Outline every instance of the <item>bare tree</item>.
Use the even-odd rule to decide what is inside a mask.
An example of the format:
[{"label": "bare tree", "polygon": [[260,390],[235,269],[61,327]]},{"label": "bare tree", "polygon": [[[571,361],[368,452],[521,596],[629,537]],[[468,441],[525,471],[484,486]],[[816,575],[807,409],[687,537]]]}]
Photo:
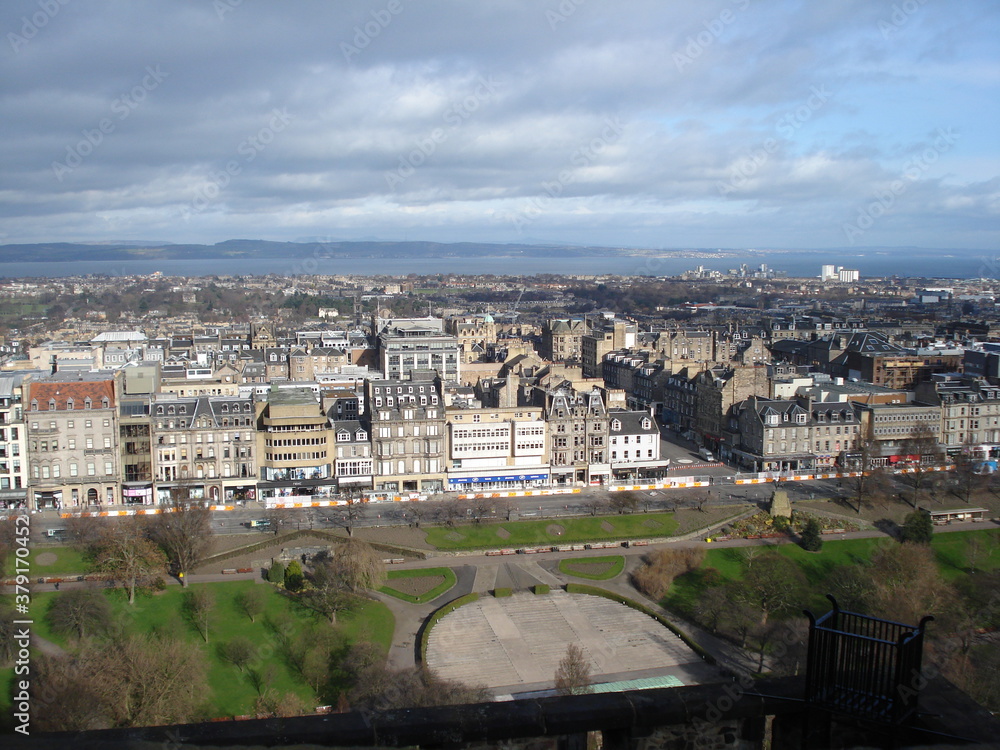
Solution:
[{"label": "bare tree", "polygon": [[582,649],[576,643],[570,643],[563,658],[558,665],[554,678],[556,692],[560,695],[576,695],[592,692],[591,667]]},{"label": "bare tree", "polygon": [[0,578],[5,574],[9,554],[14,550],[17,536],[14,517],[10,517],[0,520]]},{"label": "bare tree", "polygon": [[254,713],[257,718],[283,718],[304,715],[310,711],[302,700],[292,692],[280,693],[270,687],[266,687],[259,694],[254,705]]},{"label": "bare tree", "polygon": [[302,601],[312,609],[328,618],[331,625],[335,624],[339,612],[349,608],[355,599],[346,588],[331,561],[326,561],[316,565],[311,574],[312,587],[303,596]]},{"label": "bare tree", "polygon": [[209,547],[212,535],[211,522],[211,511],[189,497],[189,489],[185,487],[176,487],[171,489],[171,506],[150,525],[150,537],[159,545],[166,555],[172,570],[180,579],[185,588],[188,584],[186,573],[192,570],[204,557]]},{"label": "bare tree", "polygon": [[907,457],[913,456],[911,465],[907,466],[908,472],[900,474],[900,479],[913,490],[912,506],[916,508],[928,477],[931,473],[932,466],[936,464],[940,458],[941,451],[937,434],[929,425],[921,423],[913,427],[905,439],[901,442],[900,451]]},{"label": "bare tree", "polygon": [[986,484],[983,475],[979,473],[983,468],[983,462],[975,458],[972,450],[973,444],[967,441],[962,450],[955,458],[955,468],[952,474],[954,481],[954,493],[967,504],[971,504],[971,497],[975,492]]},{"label": "bare tree", "polygon": [[237,606],[248,616],[252,623],[255,622],[256,617],[263,613],[266,605],[266,599],[267,593],[263,587],[259,586],[252,586],[239,593],[236,598]]},{"label": "bare tree", "polygon": [[476,498],[469,502],[467,509],[471,511],[470,515],[475,524],[481,524],[482,521],[496,515],[496,503],[495,499],[487,497]]},{"label": "bare tree", "polygon": [[367,507],[366,503],[359,499],[349,497],[345,500],[346,504],[337,506],[329,520],[347,531],[349,537],[353,536],[354,529],[358,522],[366,517],[367,511]]},{"label": "bare tree", "polygon": [[596,516],[604,512],[608,511],[610,507],[608,502],[603,499],[593,498],[595,499],[588,499],[582,503],[582,507],[592,516]]},{"label": "bare tree", "polygon": [[608,502],[611,509],[620,514],[632,513],[637,510],[642,497],[641,493],[630,491],[623,491],[612,493]]},{"label": "bare tree", "polygon": [[181,723],[195,719],[208,686],[204,656],[185,641],[173,638],[130,635],[110,643],[87,641],[76,658],[39,656],[39,673],[32,686],[38,695],[54,696],[54,700],[38,701],[34,706],[33,725],[45,730],[65,730],[162,725]]},{"label": "bare tree", "polygon": [[386,577],[385,565],[379,552],[367,543],[355,540],[348,540],[334,547],[330,561],[331,570],[334,576],[340,580],[347,591],[357,594],[367,590],[376,590],[384,584]]},{"label": "bare tree", "polygon": [[146,581],[164,572],[166,567],[166,557],[160,549],[146,537],[146,526],[139,518],[133,517],[118,521],[103,528],[99,539],[94,545],[94,569],[109,574],[114,579],[122,582],[128,592],[129,604],[134,604],[136,588]]},{"label": "bare tree", "polygon": [[256,660],[258,653],[255,644],[248,638],[244,636],[237,636],[223,645],[221,651],[224,658],[238,668],[243,673],[249,665]]},{"label": "bare tree", "polygon": [[215,596],[211,589],[204,585],[200,585],[189,592],[186,604],[188,614],[207,644],[209,637],[211,619],[215,606]]},{"label": "bare tree", "polygon": [[870,437],[862,436],[857,439],[856,450],[858,456],[854,466],[848,467],[853,471],[857,472],[857,477],[851,477],[846,480],[856,505],[856,512],[860,515],[864,506],[870,505],[873,497],[884,489],[884,471],[881,466],[876,466],[877,460],[881,455],[878,441]]},{"label": "bare tree", "polygon": [[87,636],[107,632],[113,621],[112,610],[107,598],[99,590],[91,588],[81,588],[65,591],[55,598],[46,616],[55,631],[74,635],[81,640]]}]

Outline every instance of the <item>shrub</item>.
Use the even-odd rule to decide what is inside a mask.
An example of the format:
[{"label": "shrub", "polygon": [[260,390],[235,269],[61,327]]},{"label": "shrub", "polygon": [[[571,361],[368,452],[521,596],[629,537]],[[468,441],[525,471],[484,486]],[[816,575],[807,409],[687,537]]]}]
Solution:
[{"label": "shrub", "polygon": [[804,527],[800,535],[800,545],[805,551],[817,552],[821,550],[823,543],[820,524],[815,518],[809,518]]},{"label": "shrub", "polygon": [[546,584],[538,584],[533,587],[534,594],[538,595],[547,594],[550,592],[550,586]]},{"label": "shrub", "polygon": [[922,511],[916,511],[907,515],[904,521],[902,528],[901,540],[905,542],[910,542],[922,544],[929,544],[933,536],[933,524],[930,515]]},{"label": "shrub", "polygon": [[167,584],[165,580],[162,576],[158,576],[150,581],[150,589],[155,592],[163,591],[167,588]]},{"label": "shrub", "polygon": [[287,590],[294,592],[301,590],[304,584],[304,577],[300,563],[296,560],[291,560],[284,571],[284,583]]},{"label": "shrub", "polygon": [[647,596],[655,600],[661,599],[667,592],[676,577],[684,573],[697,569],[704,559],[704,550],[700,548],[682,548],[680,549],[662,549],[647,555],[644,566],[636,570],[632,575],[636,587]]},{"label": "shrub", "polygon": [[277,584],[281,584],[284,582],[285,574],[285,570],[284,565],[280,562],[274,562],[268,572],[267,580],[272,583]]},{"label": "shrub", "polygon": [[508,597],[512,596],[513,592],[511,588],[504,587],[494,589],[494,597],[497,598]]}]

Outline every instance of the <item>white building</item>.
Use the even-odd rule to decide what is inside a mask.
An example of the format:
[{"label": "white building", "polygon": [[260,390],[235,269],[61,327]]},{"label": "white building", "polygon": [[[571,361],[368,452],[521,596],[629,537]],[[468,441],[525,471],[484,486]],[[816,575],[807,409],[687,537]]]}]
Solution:
[{"label": "white building", "polygon": [[448,434],[447,482],[450,489],[471,491],[537,487],[549,485],[547,429],[540,407],[505,407],[488,409],[447,408],[445,416]]},{"label": "white building", "polygon": [[650,414],[644,411],[629,411],[618,409],[612,409],[608,413],[609,456],[613,478],[621,479],[661,478],[669,468],[669,459],[661,459],[661,441],[658,427]]}]

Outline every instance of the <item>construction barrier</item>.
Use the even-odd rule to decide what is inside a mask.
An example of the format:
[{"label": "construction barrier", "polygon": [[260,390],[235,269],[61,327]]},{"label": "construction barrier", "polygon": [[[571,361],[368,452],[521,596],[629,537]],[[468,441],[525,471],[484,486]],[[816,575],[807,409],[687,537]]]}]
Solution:
[{"label": "construction barrier", "polygon": [[457,497],[462,500],[503,498],[520,497],[529,497],[548,496],[568,494],[577,494],[581,492],[581,488],[569,488],[567,489],[525,490],[519,491],[487,492],[460,494]]}]

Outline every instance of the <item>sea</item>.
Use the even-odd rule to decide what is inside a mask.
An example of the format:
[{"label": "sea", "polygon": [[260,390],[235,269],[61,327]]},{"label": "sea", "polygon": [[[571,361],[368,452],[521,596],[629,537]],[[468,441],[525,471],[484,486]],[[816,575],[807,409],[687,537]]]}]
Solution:
[{"label": "sea", "polygon": [[713,257],[625,257],[617,255],[573,257],[496,257],[490,256],[455,258],[291,258],[143,260],[127,261],[86,260],[75,262],[24,262],[0,263],[0,277],[11,278],[45,277],[51,278],[92,275],[119,276],[148,275],[158,271],[167,276],[354,275],[382,275],[487,274],[529,276],[549,274],[674,276],[700,267],[725,272],[745,264],[755,271],[763,265],[792,277],[819,277],[821,264],[830,264],[858,270],[862,278],[899,276],[935,278],[1000,278],[1000,255],[987,251],[957,251],[953,254],[915,254],[905,251],[852,254],[834,250],[828,253],[757,252],[743,256]]}]

